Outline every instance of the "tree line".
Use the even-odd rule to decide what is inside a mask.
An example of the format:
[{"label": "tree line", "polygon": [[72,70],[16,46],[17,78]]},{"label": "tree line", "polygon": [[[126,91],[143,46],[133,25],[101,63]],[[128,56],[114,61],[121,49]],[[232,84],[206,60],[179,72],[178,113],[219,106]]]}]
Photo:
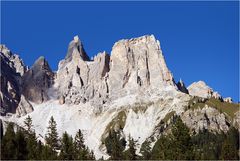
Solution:
[{"label": "tree line", "polygon": [[190,130],[182,121],[179,116],[177,117],[171,129],[171,132],[167,134],[161,134],[160,138],[157,140],[152,149],[150,141],[146,141],[142,144],[139,155],[136,154],[136,147],[137,143],[134,139],[129,136],[128,139],[128,145],[126,151],[126,141],[121,135],[121,131],[117,131],[112,130],[109,134],[104,143],[111,160],[239,160],[239,133],[237,129],[231,126],[227,133],[212,133],[205,129],[201,130],[197,133],[190,134]]},{"label": "tree line", "polygon": [[[197,133],[190,133],[189,129],[178,116],[173,124],[169,133],[163,134],[158,138],[152,148],[151,142],[145,141],[141,146],[140,151],[137,155],[137,141],[133,139],[130,135],[126,139],[122,134],[122,130],[114,131],[116,130],[110,130],[109,134],[103,141],[110,160],[221,160],[239,160],[239,133],[237,129],[231,126],[227,133],[213,133],[205,129],[201,130]],[[83,135],[80,129],[78,131],[75,137],[73,139],[66,131],[59,139],[56,126],[57,125],[53,117],[51,117],[45,138],[45,145],[37,138],[32,126],[32,119],[28,116],[24,122],[26,128],[17,127],[12,123],[8,123],[5,135],[1,135],[1,159],[8,159],[12,160],[16,159],[25,160],[95,160],[95,156],[84,143]]]},{"label": "tree line", "polygon": [[45,145],[37,138],[35,133],[32,127],[32,120],[29,115],[24,121],[25,129],[18,126],[14,126],[15,123],[9,122],[6,129],[5,135],[1,134],[1,159],[4,160],[95,160],[95,157],[92,150],[91,152],[88,147],[84,145],[84,140],[83,135],[80,129],[78,131],[74,139],[66,132],[64,132],[61,138],[59,138],[56,127],[57,125],[53,117],[50,118],[49,125],[47,128],[47,133],[45,137]]}]

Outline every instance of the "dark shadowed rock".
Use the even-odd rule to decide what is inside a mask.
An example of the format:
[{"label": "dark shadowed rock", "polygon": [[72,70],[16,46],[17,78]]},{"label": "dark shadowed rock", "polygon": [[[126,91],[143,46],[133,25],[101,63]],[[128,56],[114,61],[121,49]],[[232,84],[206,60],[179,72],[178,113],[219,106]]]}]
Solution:
[{"label": "dark shadowed rock", "polygon": [[85,51],[83,47],[83,45],[78,36],[75,36],[73,40],[69,43],[68,49],[65,59],[67,62],[71,61],[74,56],[75,53],[77,55],[80,56],[81,59],[85,61],[89,61],[89,58]]},{"label": "dark shadowed rock", "polygon": [[26,99],[36,103],[40,103],[45,101],[48,100],[48,96],[47,92],[53,83],[54,79],[54,74],[48,64],[44,57],[41,57],[37,59],[31,68],[31,69],[26,72],[23,77],[23,90],[22,92]]},{"label": "dark shadowed rock", "polygon": [[189,94],[189,93],[186,87],[185,86],[184,82],[180,79],[180,80],[177,84],[178,89],[182,92],[188,94]]},{"label": "dark shadowed rock", "polygon": [[0,51],[1,71],[0,69],[1,75],[0,73],[1,80],[0,99],[1,111],[1,115],[5,115],[8,113],[15,113],[17,107],[20,100],[21,93],[20,92],[21,80],[21,76],[26,70],[26,68],[23,63],[21,59],[16,55],[11,53],[11,51],[7,49],[7,47],[3,45],[0,45]]}]

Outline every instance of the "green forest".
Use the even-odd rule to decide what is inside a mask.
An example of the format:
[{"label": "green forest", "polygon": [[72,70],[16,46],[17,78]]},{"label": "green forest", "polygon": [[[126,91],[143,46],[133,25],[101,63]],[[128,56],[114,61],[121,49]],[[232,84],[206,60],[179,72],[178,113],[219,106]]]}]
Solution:
[{"label": "green forest", "polygon": [[[205,129],[202,130],[197,133],[190,134],[190,130],[182,121],[178,116],[171,128],[171,133],[161,133],[161,134],[152,147],[150,142],[146,141],[141,145],[140,154],[136,154],[136,147],[139,143],[130,136],[124,138],[121,130],[117,131],[111,130],[103,141],[103,143],[106,147],[106,151],[109,156],[108,160],[239,160],[239,133],[237,129],[231,126],[227,133],[212,133]],[[23,128],[16,126],[12,123],[8,123],[5,134],[2,133],[3,129],[1,129],[1,160],[95,160],[94,153],[84,144],[84,140],[82,132],[80,128],[74,137],[71,136],[66,132],[60,137],[57,132],[56,123],[53,117],[49,120],[49,124],[47,128],[47,133],[44,139],[46,143],[42,143],[37,137],[32,126],[32,120],[29,116],[24,120],[25,128]],[[102,158],[99,160],[103,160],[103,156]]]}]

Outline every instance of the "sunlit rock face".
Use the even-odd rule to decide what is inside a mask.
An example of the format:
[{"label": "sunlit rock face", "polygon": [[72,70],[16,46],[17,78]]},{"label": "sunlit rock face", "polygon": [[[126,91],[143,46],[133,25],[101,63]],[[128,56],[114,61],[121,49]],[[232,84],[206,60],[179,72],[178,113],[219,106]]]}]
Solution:
[{"label": "sunlit rock face", "polygon": [[103,104],[110,98],[112,100],[121,97],[126,94],[133,94],[150,87],[153,88],[163,88],[167,85],[173,86],[176,89],[175,84],[171,73],[167,67],[161,50],[159,41],[152,35],[128,40],[121,40],[114,44],[110,57],[106,52],[100,53],[91,61],[88,58],[81,42],[77,36],[70,42],[67,54],[64,60],[60,61],[56,81],[56,88],[60,89],[60,95],[57,97],[61,98],[61,102],[78,104],[79,103],[88,101]]},{"label": "sunlit rock face", "polygon": [[197,132],[200,130],[207,129],[210,131],[215,132],[224,131],[222,132],[227,132],[230,124],[225,115],[216,109],[207,105],[205,105],[205,107],[201,109],[202,108],[198,108],[193,110],[189,110],[184,113],[181,117],[185,124],[190,128],[196,132]]},{"label": "sunlit rock face", "polygon": [[143,36],[138,38],[127,40],[121,40],[114,44],[111,54],[109,78],[109,88],[110,94],[116,95],[120,92],[134,93],[142,88],[146,88],[150,87],[160,88],[164,85],[168,84],[174,86],[175,84],[171,73],[167,67],[161,50],[159,41],[155,39],[153,35],[149,36]]},{"label": "sunlit rock face", "polygon": [[22,94],[21,97],[21,98],[17,108],[16,111],[17,116],[20,117],[25,115],[33,111],[33,107],[29,101],[27,100],[26,99]]},{"label": "sunlit rock face", "polygon": [[70,42],[67,54],[65,58],[59,63],[59,67],[57,73],[55,87],[58,93],[58,98],[60,98],[61,103],[74,104],[78,104],[81,102],[86,103],[84,102],[90,101],[95,104],[100,104],[104,103],[107,97],[108,89],[106,81],[107,77],[107,73],[109,70],[109,62],[110,56],[105,52],[99,53],[93,58],[95,59],[90,61],[85,51],[81,42],[77,35],[73,38],[75,39]]},{"label": "sunlit rock face", "polygon": [[188,89],[190,95],[195,96],[206,98],[210,98],[213,97],[217,99],[222,99],[221,95],[217,92],[213,91],[213,89],[208,86],[204,81],[197,81],[199,82],[195,82],[190,85],[187,89]]}]

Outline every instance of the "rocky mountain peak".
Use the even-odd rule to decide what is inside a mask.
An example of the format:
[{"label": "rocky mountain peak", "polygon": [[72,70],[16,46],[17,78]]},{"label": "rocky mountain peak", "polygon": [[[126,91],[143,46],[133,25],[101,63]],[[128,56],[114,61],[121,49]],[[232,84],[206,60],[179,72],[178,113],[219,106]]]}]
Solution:
[{"label": "rocky mountain peak", "polygon": [[223,99],[225,101],[223,102],[233,103],[233,101],[231,97],[227,97]]},{"label": "rocky mountain peak", "polygon": [[78,36],[74,36],[73,40],[69,43],[68,50],[66,55],[65,60],[71,61],[74,58],[80,58],[85,61],[89,61],[89,58],[84,49],[83,45]]},{"label": "rocky mountain peak", "polygon": [[33,102],[40,103],[44,101],[48,100],[48,96],[47,92],[48,90],[52,85],[54,81],[54,74],[49,66],[49,65],[46,59],[42,56],[38,58],[33,65],[23,76],[23,95],[29,100]]},{"label": "rocky mountain peak", "polygon": [[121,40],[114,44],[112,49],[110,61],[109,84],[109,88],[111,93],[119,92],[119,90],[126,89],[130,92],[135,92],[139,90],[139,88],[144,88],[148,86],[152,86],[153,87],[158,88],[165,84],[175,86],[174,82],[173,77],[166,64],[160,46],[160,42],[152,35],[147,35],[142,37],[126,40]]},{"label": "rocky mountain peak", "polygon": [[1,44],[0,47],[0,52],[3,54],[5,54],[3,55],[9,58],[13,55],[12,54],[10,50],[3,44]]},{"label": "rocky mountain peak", "polygon": [[197,81],[199,82],[195,82],[190,85],[187,89],[188,89],[190,95],[195,96],[206,98],[210,98],[213,97],[218,99],[222,99],[221,95],[217,92],[213,91],[213,89],[208,86],[204,81]]},{"label": "rocky mountain peak", "polygon": [[19,56],[20,55],[14,54],[6,47],[7,46],[1,44],[0,47],[1,59],[5,59],[3,60],[12,68],[16,71],[16,73],[20,74],[21,77],[27,70],[27,68],[24,64],[22,60]]},{"label": "rocky mountain peak", "polygon": [[189,93],[183,81],[182,80],[181,78],[177,84],[178,89],[182,92],[188,94]]},{"label": "rocky mountain peak", "polygon": [[35,62],[31,68],[34,72],[38,72],[43,70],[52,72],[52,71],[46,59],[42,56],[40,56]]},{"label": "rocky mountain peak", "polygon": [[22,60],[19,56],[19,55],[13,53],[4,45],[0,45],[0,59],[1,65],[0,75],[1,79],[0,92],[0,106],[1,104],[0,113],[1,115],[5,115],[8,113],[15,113],[17,107],[20,100],[21,95],[22,75],[26,72],[27,68],[24,64]]}]

